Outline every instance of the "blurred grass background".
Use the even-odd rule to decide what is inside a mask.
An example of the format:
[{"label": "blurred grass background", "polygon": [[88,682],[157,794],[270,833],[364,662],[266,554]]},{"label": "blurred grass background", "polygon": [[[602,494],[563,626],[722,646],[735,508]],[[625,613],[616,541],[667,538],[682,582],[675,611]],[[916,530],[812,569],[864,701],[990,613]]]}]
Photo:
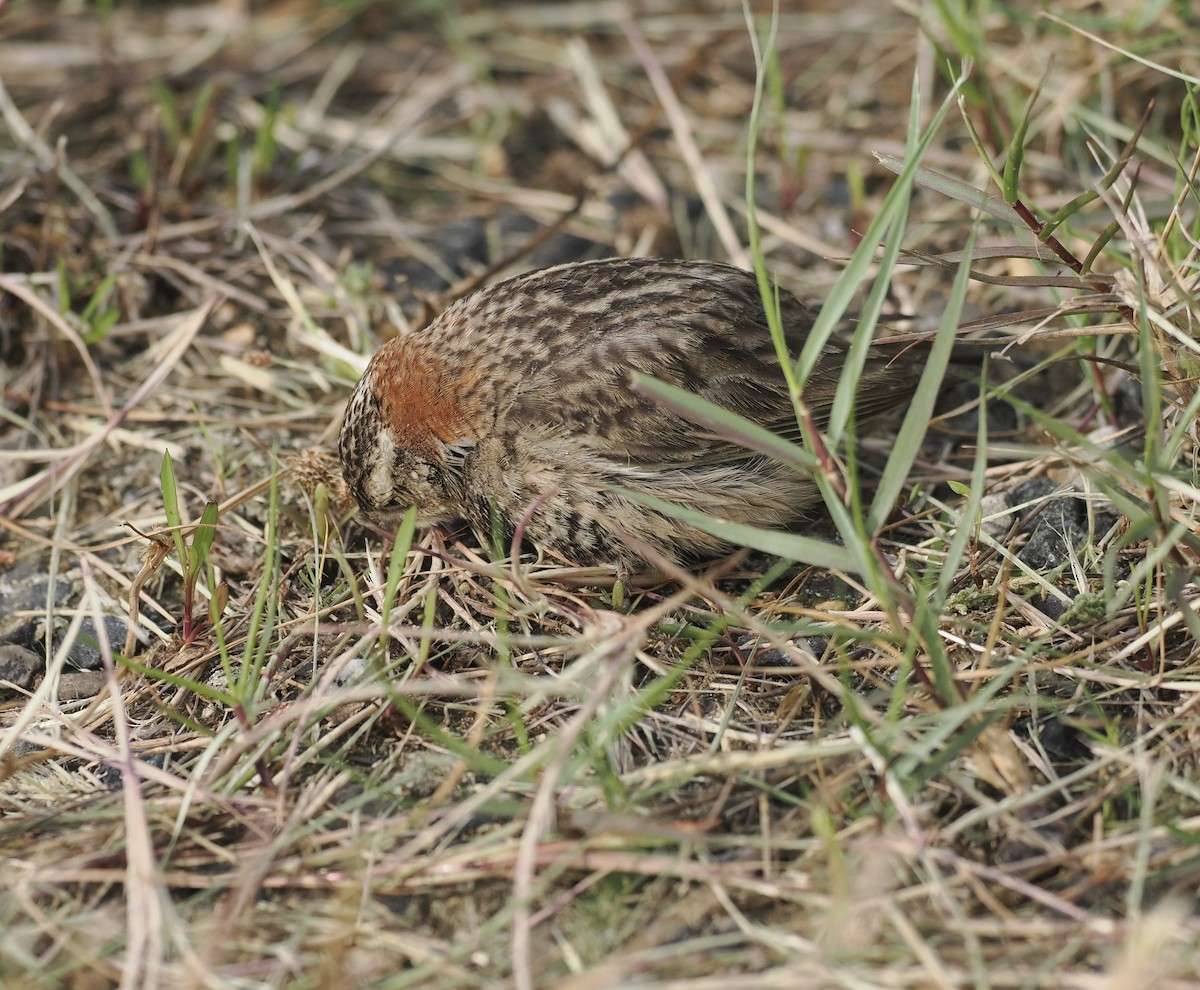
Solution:
[{"label": "blurred grass background", "polygon": [[[1187,2],[1124,3],[805,3],[742,6],[729,3],[294,3],[9,3],[0,8],[0,681],[0,982],[6,987],[827,987],[1186,987],[1198,985],[1196,465],[1197,14]],[[987,374],[890,440],[825,437],[828,514],[787,562],[756,552],[684,581],[615,599],[603,577],[530,556],[507,563],[463,533],[370,535],[352,518],[330,448],[349,387],[380,340],[422,326],[453,297],[518,269],[618,253],[717,258],[762,267],[837,323],[846,307],[898,334],[994,335]]]}]

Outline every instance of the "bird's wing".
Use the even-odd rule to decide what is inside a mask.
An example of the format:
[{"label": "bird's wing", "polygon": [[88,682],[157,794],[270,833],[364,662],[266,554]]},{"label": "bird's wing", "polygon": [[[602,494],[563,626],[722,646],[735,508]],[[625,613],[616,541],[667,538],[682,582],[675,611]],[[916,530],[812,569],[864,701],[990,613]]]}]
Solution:
[{"label": "bird's wing", "polygon": [[[611,262],[565,268],[561,285],[541,272],[537,291],[551,293],[572,322],[565,335],[571,349],[531,374],[513,396],[508,415],[562,428],[603,458],[632,468],[665,470],[733,463],[754,456],[743,447],[668,410],[633,388],[633,372],[656,378],[736,412],[784,438],[799,441],[800,432],[753,274],[719,264],[639,261],[626,263]],[[911,370],[893,370],[882,360],[870,359],[860,382],[856,414],[861,423],[898,408],[916,383]],[[818,361],[803,395],[819,427],[826,422],[845,355],[832,344]],[[799,353],[812,322],[812,312],[788,293],[780,293],[787,345],[793,356]]]}]

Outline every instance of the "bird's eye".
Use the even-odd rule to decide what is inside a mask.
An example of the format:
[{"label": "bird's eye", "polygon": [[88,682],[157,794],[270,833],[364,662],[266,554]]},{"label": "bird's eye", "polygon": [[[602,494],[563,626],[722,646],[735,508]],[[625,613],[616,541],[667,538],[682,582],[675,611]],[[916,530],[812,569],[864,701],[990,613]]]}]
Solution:
[{"label": "bird's eye", "polygon": [[444,445],[443,450],[447,467],[453,470],[462,470],[467,455],[476,447],[473,440]]}]

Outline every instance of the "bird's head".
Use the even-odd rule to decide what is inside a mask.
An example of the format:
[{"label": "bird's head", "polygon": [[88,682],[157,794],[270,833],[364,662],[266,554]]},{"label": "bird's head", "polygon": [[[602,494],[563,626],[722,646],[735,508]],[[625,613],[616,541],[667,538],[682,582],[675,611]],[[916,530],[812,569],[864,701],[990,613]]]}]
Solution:
[{"label": "bird's head", "polygon": [[463,477],[464,459],[478,437],[465,413],[471,382],[462,376],[454,378],[434,359],[427,355],[413,338],[395,338],[378,351],[355,388],[347,407],[338,443],[343,476],[358,505],[369,518],[382,525],[395,525],[411,505],[416,507],[418,525],[432,525],[462,516],[464,493]]}]

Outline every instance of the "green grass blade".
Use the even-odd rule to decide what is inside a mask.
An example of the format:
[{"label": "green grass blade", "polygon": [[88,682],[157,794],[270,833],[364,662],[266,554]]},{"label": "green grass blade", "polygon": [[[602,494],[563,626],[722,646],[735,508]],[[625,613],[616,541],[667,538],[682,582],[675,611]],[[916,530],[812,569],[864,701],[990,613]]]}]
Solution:
[{"label": "green grass blade", "polygon": [[385,628],[389,625],[391,612],[414,536],[417,511],[413,505],[406,512],[397,531],[391,550],[381,613],[381,625]]},{"label": "green grass blade", "polygon": [[731,441],[754,451],[807,471],[816,471],[819,463],[810,451],[723,407],[700,397],[691,392],[636,372],[632,375],[634,390],[645,395],[664,407],[697,424]]},{"label": "green grass blade", "polygon": [[215,538],[216,526],[218,519],[218,503],[210,499],[206,504],[188,552],[189,560],[189,571],[198,574],[203,568]]},{"label": "green grass blade", "polygon": [[987,444],[986,388],[987,366],[985,362],[981,384],[979,414],[977,418],[976,451],[970,485],[966,500],[959,515],[938,577],[937,588],[937,601],[940,609],[958,574],[959,566],[968,543],[976,537],[986,479],[986,470],[988,465]]},{"label": "green grass blade", "polygon": [[277,457],[273,454],[268,501],[267,526],[264,536],[264,560],[254,603],[249,615],[241,668],[235,680],[231,677],[230,682],[246,712],[248,718],[253,719],[252,709],[262,670],[273,644],[277,612],[280,559],[278,532],[279,507],[278,466]]},{"label": "green grass blade", "polygon": [[[873,266],[879,265],[879,274],[865,303],[830,416],[829,435],[836,440],[841,437],[849,420],[858,379],[867,359],[867,344],[873,336],[879,313],[885,300],[893,266],[901,246],[901,237],[919,165],[951,107],[962,80],[961,76],[922,134],[916,130],[916,122],[921,119],[919,87],[914,77],[910,110],[909,152],[893,186],[823,305],[797,364],[797,378],[806,381],[829,337],[859,292],[862,281]],[[882,260],[877,256],[878,248],[887,240]]]},{"label": "green grass blade", "polygon": [[[972,208],[1013,225],[1025,228],[1020,215],[1000,197],[994,196],[963,181],[923,166],[918,169],[914,180],[915,184],[939,193]],[[874,157],[886,168],[894,172],[901,172],[905,162],[905,157],[876,152]]]},{"label": "green grass blade", "polygon": [[1008,145],[1006,158],[1003,171],[1004,184],[1003,189],[1005,201],[1010,204],[1018,201],[1020,173],[1024,162],[1025,140],[1034,105],[1040,93],[1041,82],[1038,87],[1031,92],[1023,108],[1012,137]]},{"label": "green grass blade", "polygon": [[794,373],[777,300],[777,287],[766,266],[756,208],[757,155],[764,87],[764,83],[770,73],[770,66],[775,64],[775,39],[778,26],[778,11],[774,11],[765,43],[761,45],[746,7],[750,41],[756,65],[756,73],[750,118],[747,132],[745,197],[748,241],[760,294],[778,359],[785,376],[791,394],[797,394],[799,386]]},{"label": "green grass blade", "polygon": [[169,451],[164,450],[160,474],[164,511],[168,526],[171,530],[181,568],[186,572],[189,565],[188,552],[182,529],[182,519],[179,505],[177,480],[173,468],[173,463]]},{"label": "green grass blade", "polygon": [[868,519],[868,529],[873,532],[883,525],[906,481],[919,452],[939,395],[944,374],[956,339],[955,334],[963,307],[970,278],[970,254],[976,232],[972,228],[964,248],[964,253],[921,379],[910,403],[875,492]]},{"label": "green grass blade", "polygon": [[695,510],[642,493],[622,488],[615,488],[623,496],[670,517],[681,520],[705,532],[741,546],[745,546],[791,560],[828,569],[841,570],[847,566],[847,548],[821,540],[793,533],[775,531],[721,520]]}]

